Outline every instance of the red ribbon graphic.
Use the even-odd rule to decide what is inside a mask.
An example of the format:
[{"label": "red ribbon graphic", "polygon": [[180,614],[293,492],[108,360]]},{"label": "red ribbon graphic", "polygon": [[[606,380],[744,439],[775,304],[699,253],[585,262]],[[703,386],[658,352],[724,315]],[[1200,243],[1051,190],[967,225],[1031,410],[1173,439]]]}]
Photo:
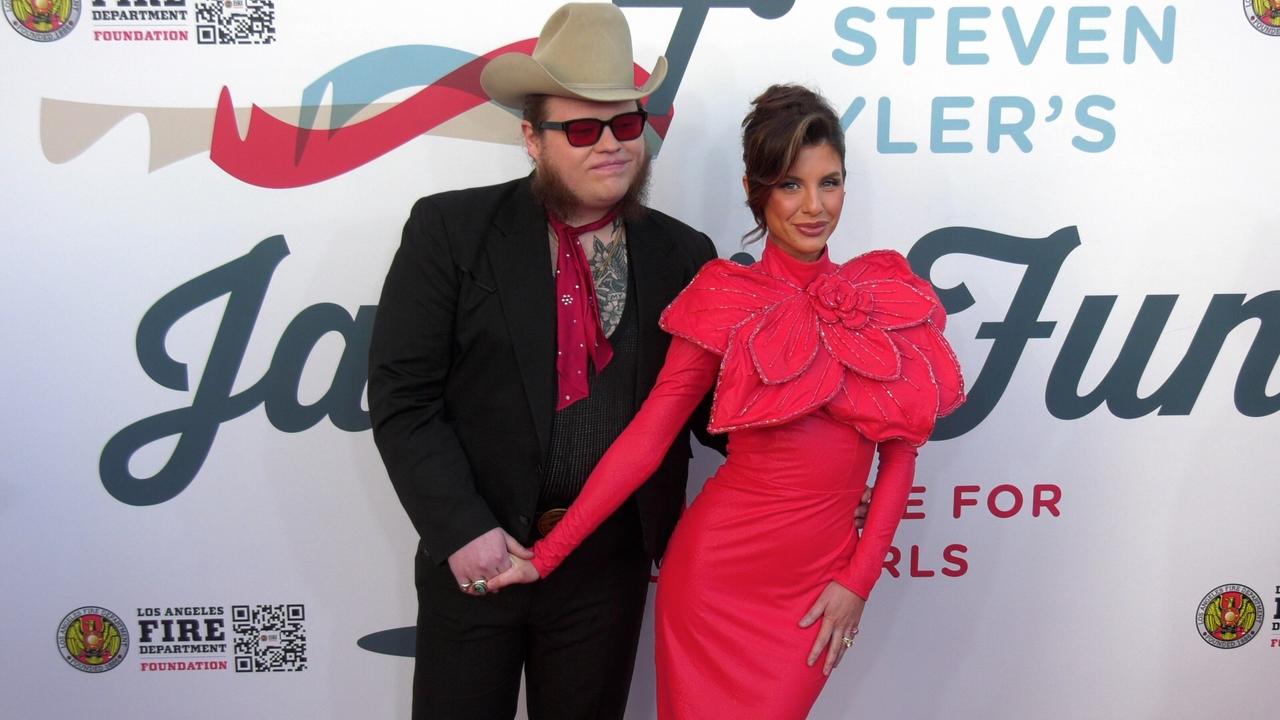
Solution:
[{"label": "red ribbon graphic", "polygon": [[[252,106],[247,134],[241,139],[230,91],[224,85],[217,106],[210,150],[211,160],[231,176],[250,184],[270,188],[294,188],[321,182],[348,172],[396,148],[439,125],[489,100],[479,84],[480,72],[491,59],[507,52],[532,53],[536,40],[531,38],[496,49],[461,66],[397,105],[371,118],[336,129],[316,129],[302,128],[274,117],[256,105]],[[665,136],[675,109],[668,115],[648,119],[660,138]],[[647,80],[650,73],[635,65],[635,81],[638,85]]]}]

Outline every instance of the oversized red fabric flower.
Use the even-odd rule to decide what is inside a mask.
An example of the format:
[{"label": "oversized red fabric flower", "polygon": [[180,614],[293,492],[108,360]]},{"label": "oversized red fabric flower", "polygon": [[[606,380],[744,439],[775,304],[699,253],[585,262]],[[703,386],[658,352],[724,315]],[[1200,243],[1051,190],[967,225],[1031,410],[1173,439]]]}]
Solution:
[{"label": "oversized red fabric flower", "polygon": [[722,356],[709,430],[723,432],[782,423],[821,408],[875,442],[896,438],[922,444],[932,431],[937,418],[954,410],[963,400],[963,381],[957,359],[942,334],[946,315],[928,283],[912,273],[904,257],[893,251],[875,251],[838,266],[832,264],[802,287],[783,269],[796,260],[782,259],[770,245],[764,261],[750,268],[719,259],[708,264],[661,316],[661,327]]}]

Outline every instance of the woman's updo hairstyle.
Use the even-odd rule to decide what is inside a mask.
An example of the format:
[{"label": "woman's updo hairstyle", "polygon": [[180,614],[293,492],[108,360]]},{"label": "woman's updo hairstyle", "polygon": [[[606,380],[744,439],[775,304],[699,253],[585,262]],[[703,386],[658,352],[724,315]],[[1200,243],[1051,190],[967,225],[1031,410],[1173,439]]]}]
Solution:
[{"label": "woman's updo hairstyle", "polygon": [[824,98],[805,87],[789,84],[771,86],[752,101],[752,108],[742,122],[743,138],[743,157],[747,187],[747,202],[757,226],[744,236],[744,242],[749,243],[763,238],[767,232],[764,211],[769,197],[774,188],[785,176],[802,147],[829,144],[840,158],[843,175],[845,155],[844,133],[837,115]]}]

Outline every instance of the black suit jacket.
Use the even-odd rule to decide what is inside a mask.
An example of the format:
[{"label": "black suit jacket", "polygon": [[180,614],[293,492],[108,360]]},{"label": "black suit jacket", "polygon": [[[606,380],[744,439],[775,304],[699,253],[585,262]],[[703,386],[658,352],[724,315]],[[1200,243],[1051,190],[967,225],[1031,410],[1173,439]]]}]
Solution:
[{"label": "black suit jacket", "polygon": [[[500,525],[526,545],[532,540],[541,464],[547,451],[557,389],[555,293],[545,214],[531,194],[529,177],[495,186],[448,192],[420,199],[413,208],[384,285],[374,325],[370,354],[369,402],[374,438],[397,494],[420,536],[422,548],[438,563],[482,533]],[[649,395],[671,339],[658,326],[659,313],[716,252],[707,236],[652,209],[626,226],[640,327],[636,403]],[[683,506],[690,450],[688,433],[681,433],[655,474],[636,495],[648,553],[659,559]],[[723,447],[706,435],[706,402],[691,423],[709,445]]]}]

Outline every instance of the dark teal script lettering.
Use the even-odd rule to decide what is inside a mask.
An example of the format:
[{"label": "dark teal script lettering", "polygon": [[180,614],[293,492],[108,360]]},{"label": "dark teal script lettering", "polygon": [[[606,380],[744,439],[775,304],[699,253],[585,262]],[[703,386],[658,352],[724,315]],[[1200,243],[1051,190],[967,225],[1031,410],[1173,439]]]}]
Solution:
[{"label": "dark teal script lettering", "polygon": [[[139,362],[146,375],[165,388],[187,393],[191,385],[186,365],[173,359],[164,348],[167,335],[177,322],[196,310],[225,297],[227,302],[190,404],[140,420],[117,432],[103,448],[99,469],[104,488],[121,502],[138,506],[162,503],[181,493],[199,473],[222,424],[262,406],[271,425],[284,432],[301,432],[328,418],[339,429],[357,433],[371,428],[361,402],[367,378],[367,353],[376,307],[362,305],[354,315],[332,302],[305,307],[284,329],[265,374],[244,391],[232,393],[274,271],[289,251],[283,237],[273,235],[242,256],[180,285],[156,302],[140,320],[136,341]],[[1214,294],[1182,359],[1158,389],[1142,398],[1137,390],[1179,296],[1147,295],[1110,369],[1092,391],[1080,394],[1080,380],[1096,349],[1117,295],[1084,296],[1046,380],[1045,400],[1047,412],[1061,419],[1081,418],[1103,405],[1115,416],[1130,419],[1156,412],[1161,415],[1189,415],[1228,336],[1242,325],[1257,324],[1257,332],[1238,373],[1233,403],[1243,416],[1263,417],[1280,411],[1280,392],[1268,396],[1266,386],[1280,359],[1280,289],[1247,298],[1241,294]],[[974,338],[992,341],[981,369],[968,368],[969,400],[939,424],[932,438],[942,440],[962,435],[978,425],[997,407],[1029,342],[1051,338],[1058,323],[1040,317],[1062,266],[1081,243],[1076,227],[1063,228],[1044,238],[1021,238],[973,228],[953,227],[931,231],[917,242],[907,257],[917,273],[928,279],[937,260],[952,255],[968,255],[1026,267],[1002,320],[981,322]],[[297,400],[302,373],[317,343],[329,333],[338,333],[346,342],[328,389],[318,401],[305,406]],[[162,468],[149,478],[138,478],[129,471],[130,458],[147,445],[175,435],[178,443]],[[976,303],[964,283],[937,291],[949,314],[957,315]]]},{"label": "dark teal script lettering", "polygon": [[1105,402],[1109,411],[1119,418],[1133,419],[1155,411],[1162,415],[1189,415],[1229,333],[1249,319],[1261,322],[1254,341],[1241,366],[1234,392],[1235,407],[1245,416],[1262,417],[1280,410],[1280,394],[1267,396],[1266,384],[1280,356],[1280,291],[1269,291],[1248,300],[1241,294],[1216,294],[1212,298],[1183,358],[1160,387],[1146,397],[1138,397],[1138,386],[1177,301],[1177,295],[1150,295],[1145,299],[1112,367],[1094,390],[1084,396],[1078,395],[1079,381],[1116,300],[1116,296],[1085,296],[1047,381],[1046,406],[1051,414],[1062,419],[1075,419],[1088,414]]},{"label": "dark teal script lettering", "polygon": [[[271,424],[283,432],[297,432],[308,429],[327,416],[336,427],[353,433],[370,429],[369,418],[360,403],[367,377],[367,352],[376,307],[361,306],[354,317],[338,305],[323,302],[304,309],[285,327],[264,377],[237,394],[232,392],[274,270],[289,251],[282,235],[265,239],[247,254],[184,283],[161,298],[143,315],[136,337],[137,358],[147,376],[165,388],[185,392],[191,387],[186,365],[174,360],[165,349],[166,336],[172,327],[191,312],[225,296],[226,305],[190,406],[171,410],[135,422],[115,434],[104,447],[98,468],[105,489],[120,502],[140,506],[162,503],[181,493],[197,475],[211,448],[220,425],[262,405]],[[339,333],[346,343],[328,391],[312,405],[302,405],[297,398],[300,379],[309,356],[318,341],[329,332]],[[134,477],[128,466],[133,455],[148,444],[175,435],[179,440],[163,467],[150,478]]]},{"label": "dark teal script lettering", "polygon": [[[1280,358],[1280,291],[1268,291],[1248,300],[1241,294],[1214,294],[1185,354],[1163,385],[1147,397],[1138,396],[1138,386],[1179,296],[1173,295],[1147,295],[1111,369],[1093,391],[1079,396],[1080,379],[1098,343],[1116,296],[1085,296],[1049,375],[1045,395],[1046,409],[1057,418],[1068,419],[1082,418],[1104,403],[1113,415],[1130,420],[1156,411],[1161,415],[1189,415],[1228,335],[1239,326],[1254,319],[1259,322],[1257,333],[1240,369],[1234,393],[1234,405],[1244,416],[1261,417],[1280,411],[1280,393],[1267,395],[1266,385]],[[981,423],[997,405],[1030,339],[1049,339],[1058,323],[1039,319],[1042,309],[1066,257],[1081,244],[1076,227],[1067,227],[1041,239],[1019,238],[971,228],[953,227],[934,231],[921,238],[907,256],[914,270],[927,279],[936,260],[951,254],[972,255],[1027,267],[1002,321],[981,323],[975,338],[993,341],[986,360],[969,388],[968,401],[938,425],[932,439],[948,439],[964,434]],[[961,313],[976,302],[964,283],[937,291],[949,314]]]},{"label": "dark teal script lettering", "polygon": [[[971,228],[953,227],[932,231],[920,239],[907,256],[914,271],[929,280],[933,263],[947,254],[967,254],[1025,266],[1026,270],[1002,321],[981,323],[976,338],[993,340],[985,363],[976,378],[970,381],[967,400],[956,412],[940,421],[933,435],[933,439],[949,439],[963,434],[982,422],[998,403],[1029,340],[1050,338],[1056,323],[1039,320],[1039,316],[1049,292],[1066,258],[1081,243],[1075,227],[1064,228],[1043,239],[1027,239]],[[975,299],[962,282],[953,288],[937,288],[938,295],[949,315],[959,313],[974,305]]]},{"label": "dark teal script lettering", "polygon": [[614,0],[614,4],[620,7],[653,8],[679,8],[679,13],[670,40],[664,55],[667,59],[669,72],[661,87],[652,94],[646,103],[646,108],[651,116],[668,114],[691,58],[695,46],[711,9],[749,9],[757,16],[764,19],[776,19],[785,15],[791,10],[795,0]]}]

